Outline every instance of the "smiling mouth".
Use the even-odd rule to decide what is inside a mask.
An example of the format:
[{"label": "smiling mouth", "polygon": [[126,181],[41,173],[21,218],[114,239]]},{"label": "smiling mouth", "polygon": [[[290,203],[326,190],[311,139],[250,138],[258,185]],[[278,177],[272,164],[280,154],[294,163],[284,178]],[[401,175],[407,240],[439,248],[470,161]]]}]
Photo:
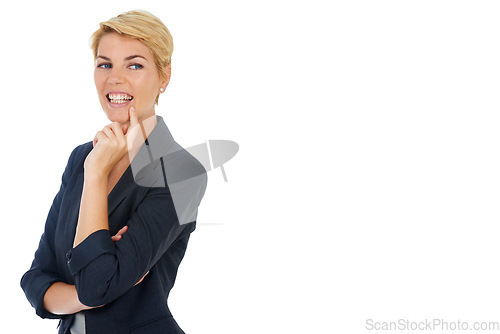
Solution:
[{"label": "smiling mouth", "polygon": [[106,96],[109,102],[115,104],[123,104],[133,100],[133,96],[126,94],[120,93],[122,94],[107,94]]}]

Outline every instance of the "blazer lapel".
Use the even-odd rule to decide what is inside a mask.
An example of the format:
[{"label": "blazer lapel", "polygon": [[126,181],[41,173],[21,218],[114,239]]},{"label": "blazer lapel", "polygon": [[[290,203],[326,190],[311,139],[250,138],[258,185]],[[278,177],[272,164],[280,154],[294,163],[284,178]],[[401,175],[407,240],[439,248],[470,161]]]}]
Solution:
[{"label": "blazer lapel", "polygon": [[[111,192],[108,197],[108,218],[125,198],[138,186],[148,186],[146,187],[158,186],[157,184],[153,184],[143,179],[144,175],[158,175],[158,172],[151,173],[148,169],[161,170],[161,166],[159,159],[167,153],[175,142],[167,126],[161,116],[156,116],[157,123],[140,149]],[[165,183],[161,186],[165,187]]]},{"label": "blazer lapel", "polygon": [[132,174],[130,165],[129,165],[111,192],[108,196],[108,218],[118,206],[137,186],[134,181]]}]

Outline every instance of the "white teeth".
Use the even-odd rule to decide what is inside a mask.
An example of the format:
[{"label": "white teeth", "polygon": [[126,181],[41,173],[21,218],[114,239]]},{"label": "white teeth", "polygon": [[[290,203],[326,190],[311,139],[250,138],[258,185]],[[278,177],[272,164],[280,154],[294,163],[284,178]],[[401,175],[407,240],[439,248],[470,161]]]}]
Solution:
[{"label": "white teeth", "polygon": [[108,94],[109,98],[112,103],[123,103],[127,102],[132,99],[132,96],[125,94]]}]

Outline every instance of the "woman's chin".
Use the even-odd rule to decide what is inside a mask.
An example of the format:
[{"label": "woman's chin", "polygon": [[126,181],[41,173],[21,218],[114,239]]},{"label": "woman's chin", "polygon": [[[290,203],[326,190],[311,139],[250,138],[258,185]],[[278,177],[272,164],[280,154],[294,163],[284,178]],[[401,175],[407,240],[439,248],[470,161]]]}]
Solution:
[{"label": "woman's chin", "polygon": [[105,112],[108,119],[112,122],[124,123],[129,121],[129,114],[127,110],[115,111],[117,110],[109,111],[111,110],[106,110],[106,112]]}]

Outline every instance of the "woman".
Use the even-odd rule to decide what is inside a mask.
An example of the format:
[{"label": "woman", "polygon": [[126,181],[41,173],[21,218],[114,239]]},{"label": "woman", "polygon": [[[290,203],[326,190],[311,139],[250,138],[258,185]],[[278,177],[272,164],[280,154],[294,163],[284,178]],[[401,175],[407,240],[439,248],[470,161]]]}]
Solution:
[{"label": "woman", "polygon": [[173,318],[167,305],[167,298],[174,283],[178,267],[184,255],[191,232],[195,229],[197,210],[206,189],[206,171],[198,161],[174,141],[162,118],[155,115],[155,105],[169,83],[171,71],[172,37],[162,22],[150,13],[143,11],[130,11],[102,23],[91,39],[95,62],[94,78],[100,103],[111,123],[98,132],[93,141],[74,148],[63,175],[61,187],[53,202],[31,269],[21,278],[21,286],[37,314],[43,318],[60,318],[59,333],[69,334],[94,333],[184,333]]}]

